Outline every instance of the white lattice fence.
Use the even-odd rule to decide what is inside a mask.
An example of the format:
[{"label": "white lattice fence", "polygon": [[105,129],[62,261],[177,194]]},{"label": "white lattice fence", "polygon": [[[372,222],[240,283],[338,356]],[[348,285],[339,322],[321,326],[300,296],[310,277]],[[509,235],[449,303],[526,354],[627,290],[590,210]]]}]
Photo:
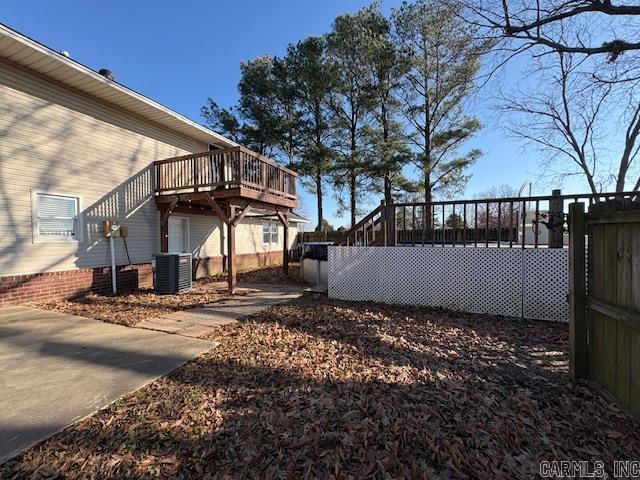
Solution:
[{"label": "white lattice fence", "polygon": [[559,321],[568,321],[566,297],[568,290],[568,252],[560,249],[437,248],[409,247],[347,247],[329,246],[328,275],[329,297],[339,299],[430,306],[470,312]]}]

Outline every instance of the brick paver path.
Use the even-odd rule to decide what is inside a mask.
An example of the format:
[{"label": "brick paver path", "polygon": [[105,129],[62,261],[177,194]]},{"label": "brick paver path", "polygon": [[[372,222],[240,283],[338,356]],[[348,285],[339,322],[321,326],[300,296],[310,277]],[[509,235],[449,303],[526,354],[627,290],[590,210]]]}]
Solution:
[{"label": "brick paver path", "polygon": [[256,291],[232,299],[208,304],[203,307],[180,311],[139,322],[136,327],[197,338],[204,336],[220,326],[236,322],[238,318],[253,314],[271,306],[292,300],[300,296],[304,291],[303,287],[281,285],[243,284],[242,288],[249,288]]}]

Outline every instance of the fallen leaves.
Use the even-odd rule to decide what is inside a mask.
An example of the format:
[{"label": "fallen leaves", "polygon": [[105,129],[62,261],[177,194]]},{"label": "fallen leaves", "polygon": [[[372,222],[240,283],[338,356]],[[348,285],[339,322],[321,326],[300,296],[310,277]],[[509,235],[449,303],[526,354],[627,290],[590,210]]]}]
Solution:
[{"label": "fallen leaves", "polygon": [[[128,326],[133,326],[142,320],[163,316],[169,313],[192,308],[198,308],[210,303],[221,301],[233,297],[228,292],[226,284],[204,280],[194,281],[192,290],[173,295],[158,295],[151,289],[141,289],[133,293],[117,295],[101,295],[92,293],[72,299],[44,301],[30,304],[31,307],[85,317]],[[239,288],[235,295],[243,295],[255,290],[244,288]]]},{"label": "fallen leaves", "polygon": [[[172,312],[201,307],[207,304],[224,300],[232,297],[227,290],[226,277],[222,275],[216,278],[210,277],[193,281],[193,288],[189,291],[174,295],[159,295],[149,288],[139,290],[132,293],[117,295],[103,295],[91,293],[75,298],[30,303],[31,307],[85,317],[128,326],[132,326],[145,319],[164,316]],[[291,263],[289,269],[289,273],[285,276],[281,266],[267,267],[237,273],[238,283],[255,284],[282,284],[301,285],[305,283],[300,280],[299,264]],[[256,290],[239,285],[236,295],[243,295]]]},{"label": "fallen leaves", "polygon": [[31,449],[0,468],[1,478],[165,478],[518,478],[535,476],[540,460],[602,460],[610,468],[614,459],[639,459],[638,423],[584,385],[568,380],[565,325],[399,307],[331,301],[320,295],[307,295],[294,302],[275,307],[217,331],[209,338],[220,343],[217,348]]},{"label": "fallen leaves", "polygon": [[239,283],[270,284],[297,285],[303,285],[306,283],[301,279],[300,272],[300,264],[297,262],[291,262],[289,265],[289,273],[285,274],[281,265],[266,267],[238,272],[237,279]]}]

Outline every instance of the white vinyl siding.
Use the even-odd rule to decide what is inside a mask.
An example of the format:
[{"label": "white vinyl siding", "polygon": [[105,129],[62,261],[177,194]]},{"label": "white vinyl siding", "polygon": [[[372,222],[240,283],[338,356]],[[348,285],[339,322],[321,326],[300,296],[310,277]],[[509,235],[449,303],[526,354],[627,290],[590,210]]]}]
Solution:
[{"label": "white vinyl siding", "polygon": [[[149,263],[160,248],[159,212],[154,199],[154,178],[153,161],[206,150],[207,145],[183,136],[4,61],[0,60],[0,199],[4,213],[0,218],[0,276],[109,266],[109,246],[102,234],[102,220],[115,219],[128,228],[127,246],[133,263]],[[76,228],[77,241],[34,243],[36,223],[34,219],[35,201],[33,191],[79,198]],[[226,226],[214,215],[187,215],[189,219],[190,248],[196,258],[218,257],[226,253]],[[236,253],[249,254],[283,251],[284,228],[277,219],[273,221],[276,230],[275,241],[264,244],[261,218],[245,218],[236,228]],[[122,239],[115,239],[116,262],[121,266],[128,262]],[[289,230],[290,249],[295,243],[297,229],[292,225]]]},{"label": "white vinyl siding", "polygon": [[189,215],[190,231],[190,240],[191,252],[194,258],[200,258],[217,257],[221,256],[224,249],[222,232],[224,224],[215,215],[201,215],[195,214]]},{"label": "white vinyl siding", "polygon": [[[272,220],[277,230],[277,243],[264,243],[264,230],[262,219],[245,218],[236,228],[236,253],[240,254],[263,253],[283,250],[284,242],[284,228],[278,219]],[[289,248],[291,249],[295,245],[297,232],[297,224],[292,223],[289,228]]]},{"label": "white vinyl siding", "polygon": [[[227,254],[227,227],[214,215],[186,214],[180,213],[179,216],[186,216],[189,220],[189,231],[191,251],[194,258],[218,257]],[[264,253],[272,251],[283,251],[284,228],[278,220],[273,221],[277,229],[277,244],[263,244],[263,222],[259,219],[245,218],[236,228],[236,253],[240,255],[258,253]],[[292,223],[289,228],[289,249],[295,248],[298,229],[297,224]]]},{"label": "white vinyl siding", "polygon": [[33,221],[34,229],[34,242],[48,242],[71,241],[79,240],[79,197],[57,195],[46,193],[36,192],[34,196],[34,217]]},{"label": "white vinyl siding", "polygon": [[[108,242],[102,236],[102,220],[116,219],[129,229],[127,244],[133,263],[149,263],[160,248],[159,212],[154,200],[154,178],[153,161],[206,150],[206,145],[56,83],[0,59],[0,200],[4,212],[0,219],[0,276],[26,274],[106,266],[109,262]],[[78,241],[34,243],[33,191],[67,194],[81,198],[79,208]],[[127,264],[123,241],[116,238],[115,249],[117,264]]]}]

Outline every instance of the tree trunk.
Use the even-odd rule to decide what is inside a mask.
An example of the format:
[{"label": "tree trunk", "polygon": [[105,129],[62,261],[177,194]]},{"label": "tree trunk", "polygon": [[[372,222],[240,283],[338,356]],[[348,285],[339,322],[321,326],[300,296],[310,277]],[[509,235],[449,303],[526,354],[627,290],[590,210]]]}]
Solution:
[{"label": "tree trunk", "polygon": [[425,226],[425,228],[432,236],[434,233],[430,231],[432,230],[432,208],[431,204],[432,200],[432,188],[430,180],[430,171],[425,171],[424,174],[425,203],[425,207],[423,213],[423,219]]},{"label": "tree trunk", "polygon": [[315,231],[321,231],[322,226],[323,222],[323,203],[322,182],[321,177],[317,175],[316,180],[317,204],[317,212],[318,224]]},{"label": "tree trunk", "polygon": [[[431,159],[431,133],[430,110],[430,105],[428,97],[425,95],[424,104],[425,125],[423,133],[424,147],[424,178],[425,198],[425,202],[428,203],[432,202],[432,187],[430,179],[432,170]],[[427,78],[424,80],[428,82]]]},{"label": "tree trunk", "polygon": [[350,204],[351,226],[352,228],[356,222],[357,202],[357,172],[356,168],[357,154],[357,125],[352,116],[351,122],[350,135],[350,149],[351,147],[350,157],[351,163],[349,183],[350,195]]},{"label": "tree trunk", "polygon": [[432,192],[432,187],[430,179],[430,173],[432,173],[428,170],[424,172],[424,177],[425,203],[429,203],[433,201]]},{"label": "tree trunk", "polygon": [[381,109],[381,115],[383,131],[383,146],[384,150],[383,154],[384,176],[384,192],[385,204],[389,205],[393,203],[390,166],[388,145],[389,131],[388,121],[386,111],[386,107],[383,102]]},{"label": "tree trunk", "polygon": [[389,205],[393,203],[392,192],[391,187],[391,180],[390,175],[386,172],[384,178],[384,192],[385,204]]},{"label": "tree trunk", "polygon": [[356,223],[356,207],[357,209],[356,201],[356,197],[357,193],[356,188],[356,176],[353,169],[350,174],[349,184],[350,192],[350,205],[351,225],[352,228]]}]

